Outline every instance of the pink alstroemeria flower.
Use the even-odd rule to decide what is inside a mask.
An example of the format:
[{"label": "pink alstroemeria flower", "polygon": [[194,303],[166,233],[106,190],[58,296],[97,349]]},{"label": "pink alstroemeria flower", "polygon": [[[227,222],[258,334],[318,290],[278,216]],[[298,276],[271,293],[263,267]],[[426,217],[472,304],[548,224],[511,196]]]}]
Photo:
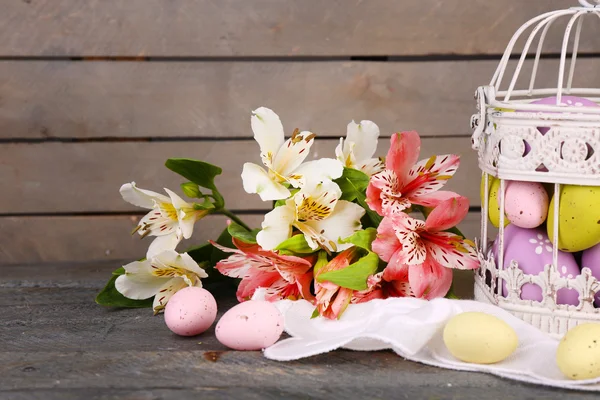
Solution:
[{"label": "pink alstroemeria flower", "polygon": [[417,163],[420,151],[421,139],[416,131],[407,132],[397,133],[392,136],[390,148],[386,158],[386,169],[372,177],[366,193],[368,206],[380,215],[384,216],[401,212],[414,204],[429,207],[436,207],[441,201],[458,196],[454,192],[438,191],[455,174],[460,162],[458,155],[441,155],[422,160]]},{"label": "pink alstroemeria flower", "polygon": [[351,301],[354,290],[341,287],[329,281],[319,282],[318,277],[327,272],[340,270],[346,268],[358,259],[359,251],[356,247],[352,247],[340,253],[325,265],[321,268],[315,267],[315,281],[316,303],[318,311],[320,315],[329,319],[338,319],[344,312]]},{"label": "pink alstroemeria flower", "polygon": [[452,269],[477,269],[479,265],[476,253],[471,243],[458,235],[444,231],[457,225],[467,214],[469,205],[467,198],[460,196],[443,201],[429,214],[425,222],[412,218],[404,213],[395,214],[384,218],[379,227],[377,237],[373,244],[373,249],[382,259],[388,263],[382,278],[387,281],[402,280],[406,275],[415,297],[429,299],[444,296],[448,291],[452,282]]},{"label": "pink alstroemeria flower", "polygon": [[384,299],[392,297],[414,297],[409,284],[407,275],[398,280],[394,280],[389,282],[384,279],[384,272],[382,272],[370,276],[367,281],[368,286],[367,290],[354,292],[351,302],[353,304],[357,304],[369,301],[375,299]]},{"label": "pink alstroemeria flower", "polygon": [[233,243],[238,249],[232,249],[221,246],[211,240],[212,245],[225,252],[234,254],[225,259],[218,262],[216,268],[222,274],[230,277],[243,279],[238,286],[237,295],[238,301],[242,302],[250,299],[258,288],[266,288],[266,301],[275,301],[285,299],[290,299],[294,300],[302,298],[312,302],[314,298],[310,291],[310,287],[313,277],[311,260],[293,256],[280,255],[272,251],[265,251],[256,244],[249,244],[233,238]]}]

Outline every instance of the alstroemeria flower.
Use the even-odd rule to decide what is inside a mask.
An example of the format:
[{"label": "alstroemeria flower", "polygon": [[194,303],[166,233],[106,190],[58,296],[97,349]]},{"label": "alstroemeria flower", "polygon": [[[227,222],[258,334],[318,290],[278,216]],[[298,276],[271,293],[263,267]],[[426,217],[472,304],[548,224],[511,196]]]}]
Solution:
[{"label": "alstroemeria flower", "polygon": [[311,301],[315,298],[310,292],[310,288],[313,277],[311,260],[299,257],[280,255],[274,252],[262,250],[258,244],[249,244],[233,238],[233,243],[238,249],[229,249],[211,241],[212,245],[227,253],[234,253],[226,259],[219,261],[216,265],[216,269],[224,275],[234,278],[242,278],[237,290],[237,299],[241,302],[250,299],[258,288],[266,288],[266,301],[274,301],[286,299],[296,300],[302,298]]},{"label": "alstroemeria flower", "polygon": [[384,165],[381,159],[372,157],[376,151],[378,139],[380,133],[379,128],[374,122],[368,120],[364,120],[357,124],[353,121],[348,124],[347,129],[346,139],[340,138],[340,143],[335,150],[336,157],[345,167],[359,170],[370,176],[378,173],[384,170]]},{"label": "alstroemeria flower", "polygon": [[156,314],[163,309],[171,297],[179,290],[189,286],[202,287],[201,278],[209,277],[187,253],[180,254],[173,250],[166,250],[149,259],[142,261],[135,261],[124,266],[125,274],[119,276],[115,282],[115,288],[124,296],[131,299],[142,300],[154,296],[153,309]]},{"label": "alstroemeria flower", "polygon": [[400,212],[408,208],[413,204],[429,207],[433,207],[443,201],[458,195],[452,192],[438,191],[455,174],[460,162],[458,155],[441,155],[422,160],[417,163],[420,151],[420,138],[417,132],[404,132],[394,134],[391,139],[391,145],[386,158],[386,170],[372,177],[366,193],[367,197],[367,202],[372,209],[382,216]]},{"label": "alstroemeria flower", "polygon": [[283,127],[278,115],[268,108],[262,107],[254,111],[251,120],[251,124],[255,139],[260,147],[262,162],[267,169],[253,163],[245,163],[243,168],[242,177],[244,190],[248,193],[258,193],[263,201],[287,199],[291,194],[286,184],[297,188],[303,186],[308,179],[317,182],[327,179],[332,180],[340,177],[343,172],[343,166],[337,160],[324,158],[302,164],[307,157],[314,140],[315,134],[307,131],[300,132],[296,129],[289,140],[285,140]]},{"label": "alstroemeria flower", "polygon": [[352,298],[351,303],[356,304],[366,302],[375,299],[384,299],[392,297],[414,297],[414,294],[411,289],[408,280],[408,276],[401,277],[395,276],[396,279],[388,282],[384,278],[384,272],[381,272],[370,276],[367,280],[368,289],[361,291],[354,291]]},{"label": "alstroemeria flower", "polygon": [[388,265],[384,271],[383,278],[387,281],[401,280],[407,276],[415,297],[429,299],[445,295],[451,286],[452,278],[452,268],[459,269],[476,269],[479,265],[476,253],[472,244],[458,235],[444,231],[455,226],[466,216],[468,209],[468,199],[460,196],[442,202],[431,212],[425,222],[412,218],[404,213],[395,214],[384,218],[378,228],[378,235],[372,245],[374,250]]},{"label": "alstroemeria flower", "polygon": [[320,282],[316,279],[323,273],[344,269],[353,263],[358,259],[360,250],[356,247],[352,247],[340,253],[328,263],[320,268],[315,267],[315,288],[317,309],[320,315],[329,319],[338,319],[349,305],[351,301],[354,290],[341,287],[329,281]]},{"label": "alstroemeria flower", "polygon": [[262,225],[262,229],[257,236],[257,242],[264,250],[273,250],[281,243],[291,237],[293,226],[301,231],[310,247],[315,250],[320,247],[332,252],[339,252],[352,246],[352,244],[344,244],[339,241],[348,237],[361,228],[361,219],[365,213],[364,208],[349,201],[339,200],[342,194],[338,185],[331,181],[327,180],[316,185],[306,186],[285,203],[266,214]]},{"label": "alstroemeria flower", "polygon": [[137,188],[135,182],[121,185],[120,192],[124,200],[134,205],[152,210],[139,221],[136,231],[143,237],[150,235],[156,237],[149,247],[146,258],[151,258],[155,255],[165,250],[174,250],[178,243],[184,238],[188,239],[192,235],[195,222],[205,216],[210,211],[194,209],[193,205],[185,201],[175,193],[165,188],[170,197],[151,191]]}]

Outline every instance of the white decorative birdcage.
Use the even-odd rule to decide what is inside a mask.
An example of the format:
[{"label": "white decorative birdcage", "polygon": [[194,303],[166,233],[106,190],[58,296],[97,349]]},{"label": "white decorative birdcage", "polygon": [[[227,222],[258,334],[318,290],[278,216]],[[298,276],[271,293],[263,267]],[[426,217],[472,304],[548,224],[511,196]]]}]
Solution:
[{"label": "white decorative birdcage", "polygon": [[[575,247],[559,249],[564,232],[574,227],[565,215],[578,205],[572,198],[561,203],[561,196],[578,190],[573,186],[589,188],[591,194],[600,184],[600,88],[574,88],[578,50],[584,22],[600,23],[600,0],[579,0],[580,6],[547,13],[532,19],[516,32],[509,43],[489,86],[481,86],[476,93],[478,113],[472,117],[472,147],[478,151],[479,165],[483,173],[481,235],[477,245],[481,266],[475,275],[475,299],[499,306],[555,337],[560,337],[573,327],[584,322],[600,322],[600,309],[594,306],[596,294],[600,292],[600,256],[594,266],[582,265],[581,257],[590,249],[573,251]],[[544,183],[548,198],[547,220],[538,228],[509,227],[517,222],[524,224],[516,214],[511,221],[507,215],[507,206],[518,207],[513,195],[509,204],[507,189],[523,187]],[[553,24],[559,19],[566,19],[567,24],[558,66],[556,87],[537,88],[536,81],[545,39]],[[526,42],[507,88],[502,85],[509,66],[514,67],[510,59],[516,44],[522,38]],[[498,233],[493,243],[488,240],[493,234],[488,217],[497,205],[498,211]],[[575,273],[566,274],[562,259],[572,258],[580,269]],[[573,302],[562,303],[559,293],[562,289],[576,291]],[[536,254],[530,257],[536,261],[519,263],[515,258],[529,259],[526,243],[530,243]],[[516,86],[523,74],[529,86],[522,89]],[[591,219],[600,208],[600,197],[591,212]],[[537,290],[536,296],[527,296],[533,284]],[[532,238],[527,240],[528,229],[532,229]],[[531,68],[530,75],[523,72]],[[580,232],[586,231],[583,223]]]}]

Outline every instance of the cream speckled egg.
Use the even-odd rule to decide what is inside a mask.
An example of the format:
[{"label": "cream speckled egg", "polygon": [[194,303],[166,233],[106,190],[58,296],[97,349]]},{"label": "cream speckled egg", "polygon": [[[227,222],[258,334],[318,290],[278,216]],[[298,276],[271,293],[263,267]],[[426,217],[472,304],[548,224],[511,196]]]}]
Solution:
[{"label": "cream speckled egg", "polygon": [[491,364],[499,362],[505,359],[515,351],[518,345],[518,337],[513,328],[497,317],[479,312],[466,312],[455,316],[449,320],[444,329],[443,336],[444,343],[453,356],[464,362],[480,364]]},{"label": "cream speckled egg", "polygon": [[196,287],[188,287],[180,290],[170,298],[165,308],[164,315],[166,326],[174,333],[183,336],[193,336],[201,334],[205,331],[214,323],[217,313],[217,305],[215,300],[211,293],[202,288]]},{"label": "cream speckled egg", "polygon": [[215,333],[219,342],[228,347],[237,350],[260,350],[270,346],[276,342],[280,337],[284,329],[284,318],[277,308],[272,304],[266,301],[261,301],[251,300],[239,304],[233,307],[224,314],[219,321],[216,327]]},{"label": "cream speckled egg", "polygon": [[578,326],[568,331],[559,344],[556,356],[557,365],[564,375],[575,380],[591,379],[600,377],[600,324],[594,323],[586,323]]}]

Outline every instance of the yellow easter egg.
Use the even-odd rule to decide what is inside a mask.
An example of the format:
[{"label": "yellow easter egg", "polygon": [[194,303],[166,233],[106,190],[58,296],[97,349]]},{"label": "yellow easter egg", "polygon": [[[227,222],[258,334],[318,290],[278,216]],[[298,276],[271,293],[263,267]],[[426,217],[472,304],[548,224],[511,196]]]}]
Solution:
[{"label": "yellow easter egg", "polygon": [[[559,211],[559,241],[558,246],[560,250],[570,252],[576,252],[585,250],[594,246],[600,242],[600,187],[571,185],[563,185],[561,189]],[[553,241],[554,223],[554,212],[555,196],[553,196],[548,211],[547,230],[549,238]]]},{"label": "yellow easter egg", "polygon": [[[488,216],[491,223],[497,228],[499,227],[500,213],[499,197],[500,187],[500,179],[494,177],[488,174],[488,187],[489,193],[488,212]],[[484,195],[485,187],[484,188],[485,181],[482,175],[480,190],[481,203],[483,207],[484,201]],[[509,225],[509,220],[505,217],[505,226]]]},{"label": "yellow easter egg", "polygon": [[600,377],[600,324],[593,323],[579,325],[567,332],[559,344],[556,355],[556,361],[559,368],[564,375],[575,380],[591,379]]},{"label": "yellow easter egg", "polygon": [[514,329],[505,322],[494,316],[479,312],[467,312],[457,315],[450,319],[443,330],[443,340],[450,353],[459,360],[470,363],[483,364],[492,364],[504,360],[514,352],[518,346],[518,337]]}]

